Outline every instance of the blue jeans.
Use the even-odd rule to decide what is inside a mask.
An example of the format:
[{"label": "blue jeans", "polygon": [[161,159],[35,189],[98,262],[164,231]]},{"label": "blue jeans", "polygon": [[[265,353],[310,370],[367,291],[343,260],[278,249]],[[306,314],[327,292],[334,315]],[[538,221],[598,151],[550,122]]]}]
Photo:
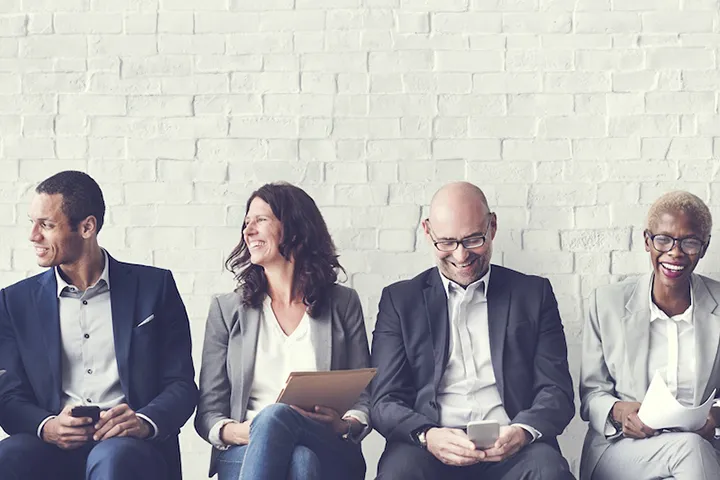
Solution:
[{"label": "blue jeans", "polygon": [[218,480],[334,480],[338,479],[357,480],[364,479],[366,469],[360,446],[341,439],[326,426],[307,418],[286,405],[274,404],[263,409],[254,419],[250,428],[250,444],[242,446],[235,446],[220,452],[217,461]]}]

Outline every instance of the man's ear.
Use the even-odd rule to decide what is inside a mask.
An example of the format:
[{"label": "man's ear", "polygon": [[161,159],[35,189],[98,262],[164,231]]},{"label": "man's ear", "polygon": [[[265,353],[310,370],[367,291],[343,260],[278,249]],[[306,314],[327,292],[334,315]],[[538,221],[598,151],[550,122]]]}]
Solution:
[{"label": "man's ear", "polygon": [[97,234],[97,220],[95,216],[91,215],[81,221],[78,229],[82,237],[86,239],[91,237],[93,234]]}]

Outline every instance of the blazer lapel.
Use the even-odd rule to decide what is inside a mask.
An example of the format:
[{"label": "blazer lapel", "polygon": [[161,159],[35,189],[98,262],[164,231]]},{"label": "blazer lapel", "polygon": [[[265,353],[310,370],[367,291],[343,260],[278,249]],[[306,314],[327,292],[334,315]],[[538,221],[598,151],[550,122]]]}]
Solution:
[{"label": "blazer lapel", "polygon": [[631,372],[637,402],[643,400],[649,384],[648,369],[650,327],[650,307],[649,303],[650,293],[650,275],[644,275],[637,281],[636,288],[626,304],[627,316],[623,318],[625,350],[626,358]]},{"label": "blazer lapel", "polygon": [[439,273],[437,269],[433,269],[430,273],[426,287],[423,290],[423,295],[427,318],[428,326],[433,347],[435,368],[434,373],[434,385],[437,386],[441,379],[448,361],[449,347],[449,319],[447,307],[447,297]]},{"label": "blazer lapel", "polygon": [[261,319],[261,308],[248,308],[240,315],[241,341],[242,346],[241,361],[241,369],[242,375],[241,380],[240,391],[243,392],[242,404],[242,415],[245,415],[253,379],[253,374],[258,341],[259,327]]},{"label": "blazer lapel", "polygon": [[328,305],[323,314],[317,318],[313,318],[308,315],[310,323],[311,336],[315,349],[317,371],[326,371],[331,370],[333,361],[332,340],[332,325],[330,311],[330,305]]},{"label": "blazer lapel", "polygon": [[54,269],[50,268],[39,280],[40,288],[36,292],[35,303],[37,310],[37,318],[40,325],[39,330],[43,338],[45,355],[48,361],[48,370],[52,379],[52,399],[54,410],[60,410],[60,393],[62,386],[60,332],[60,324],[57,294],[57,284]]},{"label": "blazer lapel", "polygon": [[505,341],[506,335],[511,297],[509,288],[505,288],[503,284],[504,280],[503,272],[500,268],[494,267],[490,275],[487,286],[488,322],[491,360],[496,381],[497,389],[504,404],[504,378],[503,361]]},{"label": "blazer lapel", "polygon": [[693,317],[696,351],[696,372],[694,390],[694,405],[700,405],[717,385],[709,384],[710,377],[713,372],[720,342],[720,317],[717,313],[717,303],[701,276],[693,275],[692,281],[695,304],[693,310]]},{"label": "blazer lapel", "polygon": [[121,385],[129,402],[131,397],[130,386],[130,350],[132,331],[134,325],[135,307],[138,291],[137,292],[138,283],[137,279],[130,270],[119,263],[108,255],[110,284],[110,290],[112,321],[116,358]]}]

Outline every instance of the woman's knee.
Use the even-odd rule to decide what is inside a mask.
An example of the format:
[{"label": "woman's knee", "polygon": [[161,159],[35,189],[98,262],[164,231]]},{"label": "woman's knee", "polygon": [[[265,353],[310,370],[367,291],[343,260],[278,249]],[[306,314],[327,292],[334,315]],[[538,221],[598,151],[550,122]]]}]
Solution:
[{"label": "woman's knee", "polygon": [[299,445],[293,451],[290,466],[291,475],[290,476],[291,479],[300,478],[320,478],[321,472],[321,465],[318,457],[313,450],[305,446]]}]

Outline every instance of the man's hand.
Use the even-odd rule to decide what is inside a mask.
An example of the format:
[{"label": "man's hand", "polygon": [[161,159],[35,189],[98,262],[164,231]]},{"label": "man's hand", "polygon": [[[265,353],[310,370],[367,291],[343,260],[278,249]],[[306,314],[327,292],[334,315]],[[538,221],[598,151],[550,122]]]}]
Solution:
[{"label": "man's hand", "polygon": [[708,417],[704,426],[694,432],[702,437],[707,440],[712,442],[714,440],[715,430],[717,426],[715,418],[711,412]]},{"label": "man's hand", "polygon": [[220,438],[225,445],[245,445],[249,444],[250,428],[251,421],[246,421],[241,423],[235,422],[230,422],[224,425],[223,426],[220,431]]},{"label": "man's hand", "polygon": [[342,419],[338,413],[334,409],[323,406],[315,406],[314,411],[308,411],[294,405],[291,405],[292,408],[303,415],[314,420],[324,424],[331,428],[336,435],[341,435],[347,432],[349,427],[347,422],[357,422],[357,420],[351,419]]},{"label": "man's hand", "polygon": [[493,447],[484,450],[486,457],[484,461],[489,462],[499,462],[508,458],[516,453],[529,443],[532,437],[530,433],[521,427],[516,425],[502,426],[501,425],[498,438]]},{"label": "man's hand", "polygon": [[466,466],[475,464],[486,459],[486,453],[476,449],[474,444],[463,430],[448,428],[431,428],[426,433],[427,450],[444,464],[455,466]]},{"label": "man's hand", "polygon": [[639,402],[626,402],[618,401],[613,406],[611,414],[615,420],[622,425],[622,432],[625,437],[637,439],[647,438],[657,435],[657,431],[645,425],[639,418],[637,414],[641,405]]},{"label": "man's hand", "polygon": [[90,440],[95,430],[91,418],[83,417],[72,417],[70,414],[73,406],[69,405],[62,410],[58,416],[47,421],[44,425],[41,432],[42,440],[55,445],[64,450],[69,450],[78,448]]},{"label": "man's hand", "polygon": [[96,441],[100,441],[115,437],[132,437],[140,439],[147,438],[151,433],[151,426],[137,415],[127,404],[121,404],[100,413],[100,419],[96,425],[97,430],[93,438]]}]

